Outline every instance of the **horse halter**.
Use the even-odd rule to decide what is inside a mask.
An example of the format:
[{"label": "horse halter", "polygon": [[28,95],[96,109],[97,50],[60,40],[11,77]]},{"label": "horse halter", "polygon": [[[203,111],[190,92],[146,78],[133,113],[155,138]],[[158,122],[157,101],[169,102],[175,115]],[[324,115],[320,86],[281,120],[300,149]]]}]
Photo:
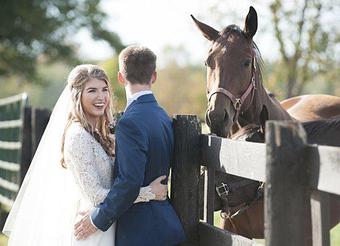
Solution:
[{"label": "horse halter", "polygon": [[207,95],[208,99],[208,102],[210,102],[211,98],[214,94],[220,93],[226,96],[230,99],[234,108],[236,112],[234,117],[233,122],[238,121],[239,114],[241,113],[241,109],[246,99],[249,95],[251,92],[252,94],[251,102],[253,99],[256,87],[256,83],[255,78],[256,70],[255,57],[253,57],[252,62],[252,74],[251,81],[248,87],[243,94],[239,97],[234,96],[231,92],[224,88],[220,87],[217,88],[213,90]]}]

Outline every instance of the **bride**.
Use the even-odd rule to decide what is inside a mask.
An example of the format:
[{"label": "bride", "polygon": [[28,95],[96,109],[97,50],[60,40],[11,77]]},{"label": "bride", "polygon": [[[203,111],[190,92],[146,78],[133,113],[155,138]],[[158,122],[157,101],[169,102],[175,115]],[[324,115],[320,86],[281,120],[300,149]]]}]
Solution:
[{"label": "bride", "polygon": [[[83,241],[77,241],[73,234],[74,226],[80,213],[89,209],[102,202],[108,193],[113,182],[114,146],[114,140],[109,127],[112,122],[112,98],[110,84],[108,77],[100,67],[93,65],[79,65],[74,68],[69,75],[66,87],[58,100],[24,181],[4,227],[3,233],[10,237],[8,245],[20,246],[24,245],[41,246],[45,245],[66,246],[76,245],[91,246],[99,245],[104,246],[114,246],[115,225],[105,232],[99,230],[87,239]],[[160,183],[166,176],[161,176],[152,182],[149,186],[140,188],[140,192],[135,202],[147,202],[153,199],[162,200],[166,199],[167,186]]]}]

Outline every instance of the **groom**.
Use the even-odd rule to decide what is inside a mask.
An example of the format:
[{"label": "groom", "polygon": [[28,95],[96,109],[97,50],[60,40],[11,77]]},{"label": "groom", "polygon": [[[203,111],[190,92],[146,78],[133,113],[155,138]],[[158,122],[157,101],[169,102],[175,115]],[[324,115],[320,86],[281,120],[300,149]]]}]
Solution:
[{"label": "groom", "polygon": [[122,51],[119,56],[119,64],[118,81],[125,86],[127,98],[127,107],[116,128],[116,146],[115,179],[110,191],[105,200],[84,217],[76,226],[76,234],[78,238],[84,239],[98,229],[105,231],[116,221],[116,246],[175,246],[184,240],[184,232],[179,220],[168,200],[162,201],[153,201],[133,204],[139,193],[140,187],[149,185],[154,179],[162,175],[169,175],[169,166],[174,144],[172,124],[171,120],[166,113],[158,104],[151,90],[151,86],[157,79],[156,66],[156,56],[149,48],[137,46],[129,46]]}]

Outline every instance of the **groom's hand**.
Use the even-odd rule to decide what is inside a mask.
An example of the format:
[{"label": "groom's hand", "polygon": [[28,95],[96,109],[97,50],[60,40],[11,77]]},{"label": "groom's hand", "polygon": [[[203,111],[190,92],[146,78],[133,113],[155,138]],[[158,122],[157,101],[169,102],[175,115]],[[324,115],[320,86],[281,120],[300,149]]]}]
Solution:
[{"label": "groom's hand", "polygon": [[82,217],[80,221],[77,223],[76,223],[74,228],[75,230],[74,234],[77,240],[84,240],[97,231],[97,229],[92,223],[90,217],[90,211],[87,211],[85,212],[78,213],[83,216]]}]

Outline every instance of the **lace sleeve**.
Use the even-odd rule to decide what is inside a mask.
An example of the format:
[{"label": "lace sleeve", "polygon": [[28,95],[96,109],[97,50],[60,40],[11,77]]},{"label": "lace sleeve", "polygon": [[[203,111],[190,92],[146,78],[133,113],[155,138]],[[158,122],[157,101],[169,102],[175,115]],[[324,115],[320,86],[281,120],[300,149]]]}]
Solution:
[{"label": "lace sleeve", "polygon": [[70,161],[70,168],[81,191],[90,201],[95,206],[104,200],[108,193],[110,189],[105,189],[100,182],[100,178],[96,169],[100,167],[100,163],[96,163],[94,144],[94,139],[84,130],[80,130],[70,135],[66,135],[65,142],[65,153]]},{"label": "lace sleeve", "polygon": [[154,193],[152,191],[150,186],[148,186],[140,188],[140,190],[139,194],[137,198],[134,202],[134,203],[145,202],[149,202],[150,200],[154,200],[156,197]]},{"label": "lace sleeve", "polygon": [[[106,173],[111,172],[110,163],[96,163],[96,147],[95,141],[84,129],[72,129],[70,134],[67,134],[65,140],[65,156],[68,156],[70,166],[76,181],[81,191],[89,200],[95,206],[102,202],[106,197],[110,190],[111,189],[104,188],[101,184],[97,168],[103,168],[107,167]],[[144,202],[148,202],[156,197],[154,193],[152,193],[150,185],[145,187],[141,187],[139,194],[134,203]]]}]

